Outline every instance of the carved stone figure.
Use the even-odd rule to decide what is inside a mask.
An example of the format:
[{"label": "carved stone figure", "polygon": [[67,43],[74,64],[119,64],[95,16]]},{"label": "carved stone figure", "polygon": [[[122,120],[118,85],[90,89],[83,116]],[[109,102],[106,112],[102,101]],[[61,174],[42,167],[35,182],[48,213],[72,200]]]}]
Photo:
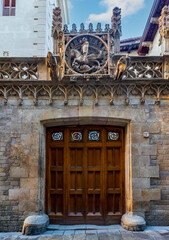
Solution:
[{"label": "carved stone figure", "polygon": [[87,58],[87,56],[89,49],[89,43],[85,37],[82,39],[82,51],[84,58]]},{"label": "carved stone figure", "polygon": [[117,79],[117,80],[121,78],[124,71],[126,70],[128,62],[127,60],[130,59],[128,57],[128,53],[125,58],[125,56],[123,56],[118,60],[116,69],[115,74],[115,79]]},{"label": "carved stone figure", "polygon": [[159,34],[160,32],[159,47],[161,44],[163,39],[167,39],[168,41],[169,37],[169,6],[166,5],[162,10],[161,15],[159,19]]},{"label": "carved stone figure", "polygon": [[57,67],[57,60],[56,59],[51,52],[48,52],[47,59],[47,65],[49,69],[50,67],[50,75],[51,79],[55,78],[56,80],[56,77],[57,73],[56,75]]}]

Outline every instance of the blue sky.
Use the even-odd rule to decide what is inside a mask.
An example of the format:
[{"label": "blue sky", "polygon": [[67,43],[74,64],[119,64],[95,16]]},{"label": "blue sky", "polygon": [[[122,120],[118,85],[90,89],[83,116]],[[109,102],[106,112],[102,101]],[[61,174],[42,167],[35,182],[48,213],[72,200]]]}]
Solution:
[{"label": "blue sky", "polygon": [[122,8],[122,39],[134,37],[142,36],[150,11],[153,4],[154,0],[68,0],[69,4],[69,14],[70,20],[69,29],[73,23],[76,23],[79,30],[80,23],[85,23],[86,28],[89,22],[91,22],[96,26],[97,22],[101,22],[104,27],[105,22],[110,24],[111,19],[112,9],[116,6]]}]

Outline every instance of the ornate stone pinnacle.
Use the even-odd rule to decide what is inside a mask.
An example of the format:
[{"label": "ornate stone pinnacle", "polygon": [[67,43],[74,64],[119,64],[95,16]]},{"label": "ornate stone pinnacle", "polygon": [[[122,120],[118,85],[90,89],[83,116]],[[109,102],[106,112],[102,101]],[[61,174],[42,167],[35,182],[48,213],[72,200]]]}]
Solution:
[{"label": "ornate stone pinnacle", "polygon": [[121,29],[121,9],[117,7],[116,6],[113,10],[113,15],[111,20],[112,22],[112,28],[114,36],[115,37],[116,35],[116,38],[119,37],[119,39],[122,34]]},{"label": "ornate stone pinnacle", "polygon": [[52,30],[53,36],[57,30],[62,30],[62,24],[61,9],[57,7],[53,9],[53,15],[52,26]]}]

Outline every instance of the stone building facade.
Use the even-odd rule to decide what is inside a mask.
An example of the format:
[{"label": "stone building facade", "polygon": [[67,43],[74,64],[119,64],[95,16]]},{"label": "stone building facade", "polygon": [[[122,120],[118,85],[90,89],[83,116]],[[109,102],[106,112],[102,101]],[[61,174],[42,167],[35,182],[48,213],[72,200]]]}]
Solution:
[{"label": "stone building facade", "polygon": [[[93,30],[92,25],[85,31],[83,23],[78,33],[75,24],[70,32],[65,24],[63,29],[59,7],[54,12],[55,22],[53,26],[54,49],[53,53],[48,52],[48,58],[0,58],[0,180],[0,231],[16,231],[21,230],[24,221],[27,216],[46,213],[50,216],[51,223],[56,216],[56,222],[62,214],[58,209],[58,216],[50,207],[50,203],[46,204],[48,196],[53,205],[60,206],[56,198],[53,204],[51,195],[61,195],[61,189],[53,189],[51,181],[52,171],[57,171],[57,167],[50,166],[51,173],[46,163],[50,163],[48,151],[49,142],[55,149],[59,134],[74,126],[78,132],[83,135],[83,129],[90,127],[95,134],[93,138],[91,147],[99,149],[106,147],[116,149],[123,149],[121,157],[124,164],[120,164],[121,174],[113,188],[108,186],[111,181],[116,181],[111,174],[109,179],[105,182],[103,193],[118,195],[117,202],[108,203],[111,209],[111,203],[114,209],[109,211],[101,208],[101,212],[113,218],[109,223],[120,223],[121,216],[125,214],[122,220],[123,226],[128,229],[140,230],[144,225],[143,217],[148,225],[169,225],[169,211],[168,207],[169,195],[169,149],[169,86],[167,77],[168,69],[168,58],[166,54],[161,56],[129,57],[121,57],[119,52],[121,31],[120,20],[120,9],[114,8],[111,28],[107,24],[103,31],[101,25],[97,24],[97,29]],[[107,145],[99,145],[95,138],[100,135],[99,128],[105,133],[113,131],[110,139],[103,140]],[[92,214],[96,216],[90,218],[90,223],[95,223],[100,216],[96,210]],[[119,166],[111,166],[108,171],[119,171]],[[53,142],[47,138],[47,133],[54,133]],[[102,172],[103,165],[100,169],[92,168],[97,172]],[[72,217],[80,216],[77,209]],[[75,55],[79,49],[81,49],[80,55]],[[100,191],[96,190],[95,196],[99,195]],[[55,132],[49,132],[53,127]],[[76,144],[70,146],[75,149]],[[60,150],[63,145],[58,145]],[[65,163],[65,169],[69,168]],[[94,207],[99,208],[96,203]],[[64,141],[65,137],[59,140]],[[108,201],[102,198],[103,202]],[[123,146],[119,145],[123,141]],[[111,162],[108,157],[107,162]],[[68,184],[64,189],[68,189]],[[98,203],[102,205],[102,200]],[[61,224],[65,223],[61,220]]]},{"label": "stone building facade", "polygon": [[[53,39],[51,35],[52,21],[52,12],[54,7],[59,7],[62,9],[62,13],[63,23],[68,23],[69,21],[67,5],[67,1],[65,0],[59,1],[61,0],[32,0],[26,1],[20,0],[6,1],[6,3],[2,0],[0,3],[0,57],[46,57],[48,52],[53,50]],[[10,9],[13,5],[14,12],[9,12],[5,13],[4,10],[5,8]]]}]

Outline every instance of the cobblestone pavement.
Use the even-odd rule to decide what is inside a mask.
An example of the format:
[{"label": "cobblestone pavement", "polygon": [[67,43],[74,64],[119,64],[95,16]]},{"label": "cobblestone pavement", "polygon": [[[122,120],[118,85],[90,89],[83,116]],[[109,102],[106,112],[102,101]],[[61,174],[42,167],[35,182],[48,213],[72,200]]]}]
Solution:
[{"label": "cobblestone pavement", "polygon": [[145,231],[143,232],[131,232],[124,230],[121,226],[117,225],[115,226],[101,227],[97,227],[96,231],[91,229],[90,227],[85,230],[79,230],[70,228],[70,226],[67,226],[67,229],[62,230],[62,226],[60,229],[56,230],[49,230],[43,234],[36,236],[24,236],[20,233],[14,232],[16,233],[0,233],[0,239],[3,240],[134,240],[132,239],[139,240],[146,240],[144,239],[153,240],[169,240],[169,227],[147,227]]}]

